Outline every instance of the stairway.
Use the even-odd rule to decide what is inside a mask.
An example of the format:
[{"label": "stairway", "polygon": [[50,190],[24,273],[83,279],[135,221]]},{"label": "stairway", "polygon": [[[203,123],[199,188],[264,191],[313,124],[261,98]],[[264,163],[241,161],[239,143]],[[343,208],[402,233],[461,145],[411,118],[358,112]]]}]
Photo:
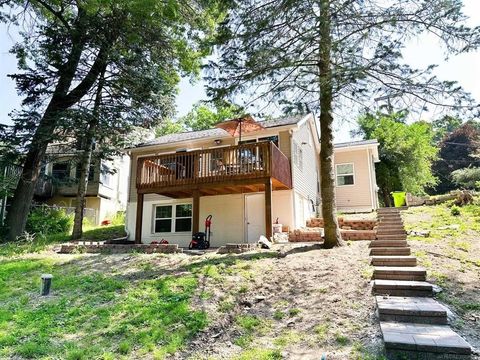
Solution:
[{"label": "stairway", "polygon": [[433,287],[426,279],[426,269],[417,266],[416,256],[411,256],[410,248],[406,240],[407,236],[400,213],[399,208],[382,208],[377,211],[378,223],[376,239],[371,241],[370,246],[371,263],[374,267],[372,278],[372,292],[375,296],[380,324],[387,355],[387,359],[397,360],[404,359],[420,360],[433,359],[470,359],[472,349],[468,343],[448,326],[447,311],[445,307],[433,299]]}]

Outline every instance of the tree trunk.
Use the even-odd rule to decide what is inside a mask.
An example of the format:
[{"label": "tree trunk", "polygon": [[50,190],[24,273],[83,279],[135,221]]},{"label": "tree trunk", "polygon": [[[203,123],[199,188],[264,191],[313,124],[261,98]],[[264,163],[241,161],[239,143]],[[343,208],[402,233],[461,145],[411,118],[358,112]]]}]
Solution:
[{"label": "tree trunk", "polygon": [[76,201],[74,222],[71,240],[76,240],[81,238],[83,234],[83,223],[85,204],[85,200],[88,184],[89,173],[95,136],[99,120],[99,109],[101,105],[103,85],[104,85],[104,75],[106,68],[104,67],[100,75],[95,98],[94,105],[90,121],[89,122],[87,131],[82,148],[82,155],[80,161],[81,168],[79,177]]},{"label": "tree trunk", "polygon": [[331,248],[342,245],[342,241],[337,218],[335,192],[335,183],[333,153],[333,127],[332,104],[333,98],[332,94],[333,90],[332,73],[330,62],[330,54],[332,43],[331,35],[330,12],[330,7],[329,0],[321,0],[320,9],[320,24],[319,28],[320,38],[319,50],[320,112],[321,149],[320,156],[320,163],[322,210],[322,216],[324,220],[324,229],[325,233],[324,248]]}]

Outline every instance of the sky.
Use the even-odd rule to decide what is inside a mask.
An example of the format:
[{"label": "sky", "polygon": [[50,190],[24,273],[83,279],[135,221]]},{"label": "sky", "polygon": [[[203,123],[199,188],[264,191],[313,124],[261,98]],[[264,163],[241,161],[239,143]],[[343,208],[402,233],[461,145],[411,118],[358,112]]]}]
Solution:
[{"label": "sky", "polygon": [[[432,63],[438,65],[435,73],[440,79],[457,81],[465,90],[471,93],[476,101],[480,104],[480,51],[458,55],[445,61],[444,51],[436,39],[427,36],[423,36],[414,40],[407,45],[403,52],[405,62],[414,67],[423,67]],[[8,29],[5,24],[0,24],[0,123],[11,123],[8,115],[11,111],[20,107],[21,99],[16,92],[14,82],[7,75],[16,72],[16,58],[9,51],[15,41],[16,34],[14,29]],[[204,87],[204,82],[199,80],[192,84],[189,79],[181,79],[179,94],[177,98],[177,116],[185,115],[196,102],[207,98]],[[468,26],[480,26],[480,0],[464,0],[464,13],[469,17]],[[350,121],[337,123],[335,127],[335,142],[347,141],[351,139],[350,131],[355,128],[355,118]]]}]

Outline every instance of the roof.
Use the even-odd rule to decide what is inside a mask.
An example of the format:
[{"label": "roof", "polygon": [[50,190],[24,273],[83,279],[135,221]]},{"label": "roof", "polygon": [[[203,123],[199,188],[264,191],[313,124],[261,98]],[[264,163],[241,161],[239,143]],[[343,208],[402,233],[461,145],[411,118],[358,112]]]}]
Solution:
[{"label": "roof", "polygon": [[334,148],[343,148],[357,146],[376,145],[378,145],[379,144],[377,140],[375,139],[371,139],[373,140],[365,140],[346,142],[334,144]]},{"label": "roof", "polygon": [[[165,135],[135,146],[138,148],[142,147],[172,143],[194,140],[204,138],[214,138],[231,137],[231,135],[225,130],[218,128],[212,128],[212,129],[171,134]],[[294,125],[301,121],[306,115],[299,115],[297,116],[286,117],[275,119],[271,119],[263,121],[259,121],[259,124],[266,128],[271,128],[283,126]]]}]

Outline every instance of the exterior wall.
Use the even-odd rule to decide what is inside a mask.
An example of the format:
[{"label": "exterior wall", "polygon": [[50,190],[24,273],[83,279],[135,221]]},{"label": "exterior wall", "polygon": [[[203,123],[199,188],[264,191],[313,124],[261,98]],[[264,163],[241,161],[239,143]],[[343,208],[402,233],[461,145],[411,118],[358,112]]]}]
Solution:
[{"label": "exterior wall", "polygon": [[[219,247],[229,243],[242,243],[246,242],[245,211],[245,194],[232,194],[230,195],[206,196],[200,198],[200,231],[204,231],[204,220],[209,214],[213,215],[211,232],[212,230],[211,247]],[[191,239],[191,232],[173,233],[154,233],[153,230],[154,209],[155,205],[165,204],[192,203],[192,199],[171,199],[164,196],[153,194],[147,194],[144,199],[144,208],[142,232],[142,243],[149,243],[155,240],[158,241],[163,238],[174,244],[178,244],[182,247],[188,247]],[[272,217],[274,220],[278,217],[281,223],[291,228],[293,224],[292,190],[285,190],[272,192]],[[127,216],[126,221],[129,238],[133,240],[135,232],[136,202],[129,202],[127,208]]]},{"label": "exterior wall", "polygon": [[[377,195],[375,191],[375,172],[372,173],[373,163],[372,155],[369,149],[361,148],[362,149],[347,151],[335,151],[334,155],[335,173],[336,174],[336,164],[350,163],[354,163],[354,184],[350,185],[336,186],[336,192],[337,208],[341,210],[350,211],[370,211],[376,208]],[[335,181],[337,180],[335,176]]]},{"label": "exterior wall", "polygon": [[[99,225],[101,221],[99,214],[100,212],[100,205],[101,199],[97,197],[92,197],[88,196],[90,197],[86,197],[86,209],[93,209],[93,212],[87,210],[86,217],[94,224]],[[55,205],[61,207],[69,208],[68,211],[74,211],[75,203],[76,199],[75,197],[55,196],[46,202],[49,205]]]},{"label": "exterior wall", "polygon": [[[312,207],[312,202],[316,206],[318,195],[319,167],[319,155],[316,150],[315,145],[314,134],[312,134],[310,123],[307,120],[293,135],[291,149],[292,158],[291,162],[293,187],[295,191],[294,202],[295,219],[294,223],[296,228],[305,227],[305,221],[316,215]],[[303,158],[303,166],[301,170],[294,161],[295,144],[302,148]]]}]

